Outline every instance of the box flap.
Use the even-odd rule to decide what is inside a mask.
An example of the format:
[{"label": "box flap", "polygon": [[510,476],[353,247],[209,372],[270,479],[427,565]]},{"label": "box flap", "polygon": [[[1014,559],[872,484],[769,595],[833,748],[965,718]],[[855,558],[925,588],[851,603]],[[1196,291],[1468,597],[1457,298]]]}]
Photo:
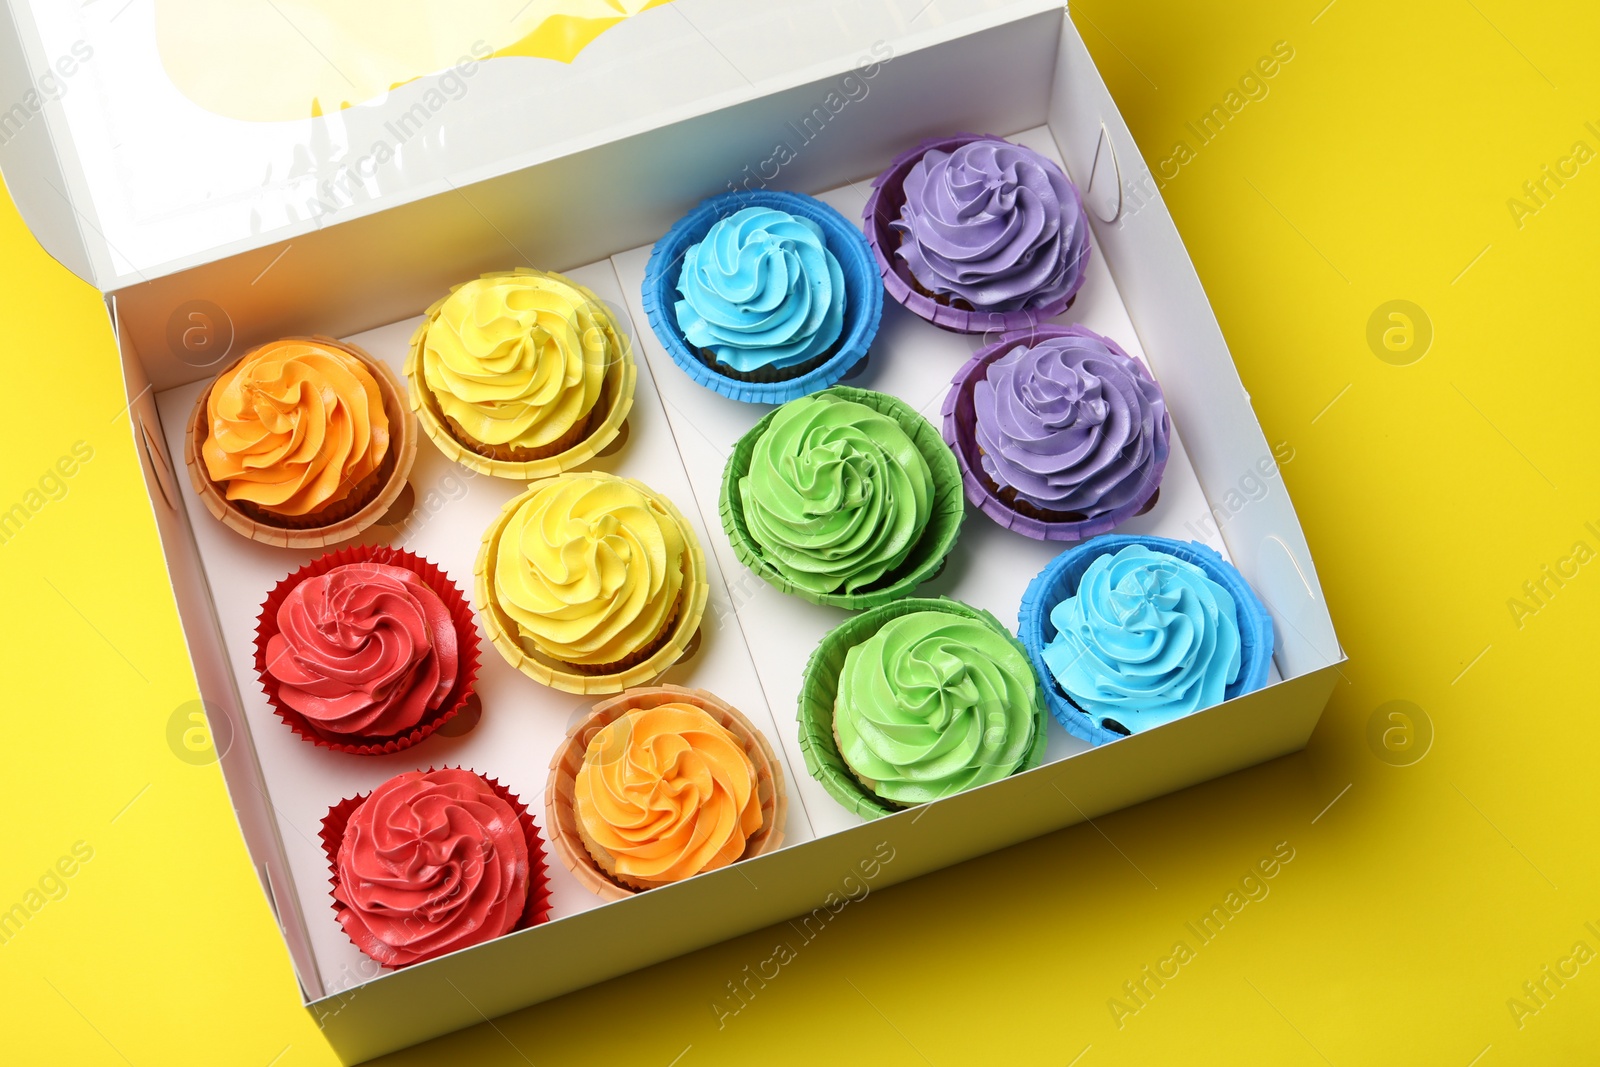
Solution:
[{"label": "box flap", "polygon": [[249,250],[833,73],[865,66],[955,35],[1062,6],[1058,0],[824,0],[768,6],[729,0],[489,0],[479,3],[282,0],[245,14],[192,0],[130,0],[123,4],[62,5],[51,0],[9,0],[13,17],[7,47],[26,63],[3,77],[12,100],[49,81],[14,136],[7,127],[0,161],[19,206],[42,242],[69,268],[106,291]]}]

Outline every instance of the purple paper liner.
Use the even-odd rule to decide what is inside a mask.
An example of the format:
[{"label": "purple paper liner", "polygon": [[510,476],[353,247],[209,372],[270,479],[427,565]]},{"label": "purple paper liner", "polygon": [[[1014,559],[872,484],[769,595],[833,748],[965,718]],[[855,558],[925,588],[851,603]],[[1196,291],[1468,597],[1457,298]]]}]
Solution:
[{"label": "purple paper liner", "polygon": [[[900,218],[904,202],[903,181],[927,150],[949,151],[975,141],[1005,139],[987,134],[961,133],[927,140],[900,155],[872,182],[873,188],[863,212],[866,241],[873,251],[885,290],[895,300],[915,314],[941,328],[960,333],[1004,333],[1036,326],[1065,311],[1083,284],[1093,245],[1086,243],[1075,281],[1065,294],[1041,306],[1008,312],[967,310],[944,304],[917,290],[908,266],[894,254],[900,237],[889,224]],[[1087,219],[1079,189],[1068,179],[1081,215]]]},{"label": "purple paper liner", "polygon": [[1266,683],[1274,649],[1273,623],[1265,607],[1239,571],[1214,550],[1198,542],[1187,542],[1149,535],[1104,535],[1066,550],[1043,569],[1025,589],[1019,611],[1018,635],[1037,673],[1049,710],[1070,733],[1096,746],[1173,721],[1142,721],[1136,714],[1113,730],[1105,719],[1089,715],[1069,699],[1043,659],[1043,649],[1057,635],[1049,613],[1058,603],[1075,594],[1080,579],[1095,558],[1137,544],[1191,563],[1224,588],[1234,600],[1241,641],[1241,664],[1238,678],[1224,689],[1224,700],[1230,700],[1262,687]]},{"label": "purple paper liner", "polygon": [[[884,292],[874,270],[872,253],[855,224],[827,204],[803,194],[773,190],[725,192],[704,201],[674,225],[653,247],[642,286],[642,300],[651,328],[675,363],[696,382],[724,396],[748,403],[780,404],[833,385],[863,363],[880,324]],[[718,372],[689,347],[678,326],[674,308],[677,297],[676,285],[684,254],[702,239],[716,221],[751,205],[772,208],[811,220],[823,228],[825,245],[838,259],[845,278],[845,323],[835,353],[819,366],[794,377],[767,381],[743,381]]]},{"label": "purple paper liner", "polygon": [[1149,508],[1158,492],[1170,454],[1171,415],[1166,415],[1157,430],[1154,464],[1146,474],[1147,490],[1124,506],[1087,519],[1072,521],[1052,521],[1021,513],[1001,499],[982,469],[975,432],[976,420],[973,397],[975,386],[985,376],[988,366],[1018,345],[1031,344],[1050,337],[1080,336],[1096,339],[1118,354],[1130,359],[1144,378],[1155,383],[1147,368],[1108,338],[1078,325],[1065,326],[1045,324],[1010,333],[980,350],[956,372],[942,406],[942,436],[958,458],[967,500],[1004,528],[1036,540],[1079,542],[1108,532]]}]

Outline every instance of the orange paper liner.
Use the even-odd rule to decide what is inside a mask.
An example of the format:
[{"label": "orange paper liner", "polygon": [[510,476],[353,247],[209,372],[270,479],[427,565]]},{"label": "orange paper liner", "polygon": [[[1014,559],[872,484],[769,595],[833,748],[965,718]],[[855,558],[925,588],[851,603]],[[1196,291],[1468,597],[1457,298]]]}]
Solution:
[{"label": "orange paper liner", "polygon": [[528,495],[537,491],[549,481],[532,483],[526,491],[508,502],[485,533],[475,565],[475,593],[481,621],[491,643],[512,666],[539,683],[561,691],[582,695],[608,695],[655,681],[684,655],[701,623],[709,593],[704,553],[694,530],[671,500],[638,481],[600,472],[589,472],[585,475],[623,480],[658,502],[677,523],[685,541],[684,583],[680,595],[676,619],[667,629],[666,636],[648,656],[635,662],[621,661],[626,666],[603,673],[526,651],[521,643],[515,621],[500,608],[494,589],[494,569],[499,540],[507,521]]},{"label": "orange paper liner", "polygon": [[611,320],[619,348],[618,357],[607,366],[602,391],[580,434],[570,443],[563,437],[564,449],[533,459],[498,458],[493,452],[506,455],[498,446],[472,445],[455,432],[426,382],[422,366],[422,353],[428,328],[457,285],[427,309],[422,323],[413,335],[404,368],[409,404],[424,432],[449,459],[481,474],[522,481],[548,478],[589,463],[616,440],[633,405],[637,380],[637,369],[629,336],[607,307],[591,290],[557,273],[521,268],[481,275],[486,278],[519,275],[553,276],[582,293]]},{"label": "orange paper liner", "polygon": [[[206,411],[211,385],[202,390],[190,415],[185,434],[184,459],[193,489],[211,514],[229,528],[253,540],[278,547],[305,549],[321,548],[353,539],[380,520],[394,505],[405,486],[416,457],[417,438],[401,384],[387,366],[357,346],[319,335],[284,340],[307,340],[343,351],[358,359],[372,373],[380,391],[390,428],[389,453],[373,476],[380,480],[375,490],[365,489],[366,479],[345,498],[305,517],[274,516],[266,510],[227,499],[224,488],[210,478],[200,452],[208,431]],[[352,509],[351,503],[363,491],[371,497]],[[233,367],[252,353],[254,349],[228,365]]]},{"label": "orange paper liner", "polygon": [[[433,563],[408,551],[386,546],[353,546],[319,557],[282,579],[269,594],[258,615],[254,662],[259,682],[273,711],[297,736],[320,747],[356,755],[387,755],[404,750],[428,737],[462,710],[473,693],[480,664],[480,645],[472,609],[462,591]],[[278,633],[277,612],[293,588],[304,581],[345,565],[366,562],[402,567],[418,575],[442,600],[450,612],[459,647],[456,682],[436,709],[427,713],[422,721],[404,733],[384,736],[341,735],[320,728],[280,699],[278,681],[266,670],[266,650],[270,637]]]},{"label": "orange paper liner", "polygon": [[635,887],[609,875],[599,867],[583,843],[573,801],[574,784],[588,746],[595,734],[628,711],[674,702],[686,703],[705,711],[740,740],[755,769],[763,825],[750,839],[738,862],[777,850],[782,845],[787,806],[786,787],[781,767],[768,740],[743,713],[708,691],[672,685],[632,688],[596,704],[586,717],[572,727],[552,758],[545,793],[546,814],[554,853],[581,884],[605,900],[624,899],[650,887]]},{"label": "orange paper liner", "polygon": [[[549,878],[543,839],[535,822],[520,798],[495,779],[463,767],[430,768],[425,773],[453,769],[468,770],[486,783],[495,794],[511,806],[524,832],[529,854],[528,894],[522,917],[508,934],[547,922],[551,906]],[[338,885],[338,854],[349,820],[370,795],[372,791],[342,800],[331,807],[323,819],[319,835],[330,870],[329,891]],[[336,918],[347,908],[334,897],[331,908]],[[416,964],[404,964],[390,969],[397,970]]]}]

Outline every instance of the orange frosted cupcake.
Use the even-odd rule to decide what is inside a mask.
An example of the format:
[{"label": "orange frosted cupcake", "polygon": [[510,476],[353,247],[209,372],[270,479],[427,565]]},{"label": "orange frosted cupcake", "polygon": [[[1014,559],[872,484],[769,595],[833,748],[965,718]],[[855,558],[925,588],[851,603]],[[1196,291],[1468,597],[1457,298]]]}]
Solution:
[{"label": "orange frosted cupcake", "polygon": [[600,704],[572,732],[554,760],[546,801],[556,852],[579,879],[604,896],[615,897],[680,881],[774,849],[780,844],[786,804],[782,776],[769,745],[743,714],[707,692],[672,686],[633,689]]},{"label": "orange frosted cupcake", "polygon": [[259,346],[225,369],[198,399],[187,433],[186,460],[194,487],[215,517],[249,537],[284,546],[313,547],[352,537],[379,519],[398,496],[416,453],[398,383],[386,367],[356,347],[324,338],[280,340]]}]

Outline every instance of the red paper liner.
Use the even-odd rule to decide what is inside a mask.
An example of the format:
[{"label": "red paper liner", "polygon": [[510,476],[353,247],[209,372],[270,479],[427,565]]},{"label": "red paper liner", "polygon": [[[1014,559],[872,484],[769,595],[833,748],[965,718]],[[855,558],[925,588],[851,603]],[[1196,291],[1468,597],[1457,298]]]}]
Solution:
[{"label": "red paper liner", "polygon": [[[356,755],[384,755],[402,751],[428,737],[462,710],[471,696],[480,665],[478,632],[474,614],[464,594],[440,568],[424,558],[397,547],[358,545],[328,553],[308,563],[279,582],[269,594],[258,615],[254,662],[259,682],[274,712],[295,734],[317,746]],[[301,582],[345,565],[366,562],[402,567],[419,576],[439,596],[450,612],[459,647],[456,683],[437,708],[404,734],[377,736],[342,735],[323,730],[279,698],[279,682],[266,670],[266,649],[270,638],[279,632],[276,614],[291,590]]]},{"label": "red paper liner", "polygon": [[[513,933],[548,921],[551,904],[547,862],[543,839],[530,813],[519,797],[493,778],[460,766],[440,768],[430,767],[423,773],[432,773],[437,770],[468,770],[487,784],[495,794],[511,806],[523,829],[529,852],[529,872],[527,901],[521,918],[509,933]],[[332,806],[323,818],[319,835],[330,869],[330,891],[338,885],[338,854],[350,817],[372,795],[370,791],[355,797],[347,798]],[[346,907],[335,898],[331,904],[336,920]],[[415,964],[403,964],[389,969],[398,970]]]}]

